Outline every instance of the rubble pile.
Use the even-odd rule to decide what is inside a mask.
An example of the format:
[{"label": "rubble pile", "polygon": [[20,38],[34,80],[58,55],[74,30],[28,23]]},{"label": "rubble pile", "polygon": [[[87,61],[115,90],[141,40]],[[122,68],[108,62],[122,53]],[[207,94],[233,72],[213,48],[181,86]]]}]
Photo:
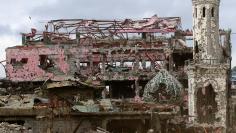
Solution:
[{"label": "rubble pile", "polygon": [[14,95],[0,96],[0,106],[6,108],[32,108],[34,104],[34,95],[27,94],[29,95]]},{"label": "rubble pile", "polygon": [[[0,79],[0,120],[8,123],[0,123],[0,133],[26,133],[30,132],[39,133],[83,133],[87,132],[112,133],[143,133],[160,132],[164,133],[175,132],[226,132],[228,127],[235,126],[236,99],[232,99],[230,104],[230,77],[231,45],[230,41],[231,31],[219,30],[219,0],[193,0],[193,30],[182,30],[181,17],[160,17],[156,15],[151,17],[137,20],[132,19],[116,20],[72,19],[65,19],[51,20],[45,24],[45,29],[40,31],[32,28],[30,33],[22,33],[22,46],[17,46],[6,48],[6,61],[0,61],[0,65],[5,62],[6,79]],[[194,125],[189,128],[190,124]]]},{"label": "rubble pile", "polygon": [[27,128],[21,125],[15,124],[10,124],[5,122],[1,122],[3,123],[0,123],[0,132],[3,133],[33,133],[31,129],[25,129]]}]

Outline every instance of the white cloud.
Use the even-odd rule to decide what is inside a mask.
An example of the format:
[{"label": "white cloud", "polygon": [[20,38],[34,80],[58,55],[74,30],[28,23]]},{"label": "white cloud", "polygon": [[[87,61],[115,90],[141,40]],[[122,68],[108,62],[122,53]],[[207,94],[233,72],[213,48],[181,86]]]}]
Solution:
[{"label": "white cloud", "polygon": [[[5,36],[0,36],[0,53],[4,53],[0,55],[0,61],[4,61],[6,59],[5,54],[5,48],[8,47],[19,45],[21,45],[20,39],[19,39],[15,36],[16,37],[10,36],[9,36],[3,35]],[[5,71],[4,67],[0,64],[0,78],[5,76]]]}]

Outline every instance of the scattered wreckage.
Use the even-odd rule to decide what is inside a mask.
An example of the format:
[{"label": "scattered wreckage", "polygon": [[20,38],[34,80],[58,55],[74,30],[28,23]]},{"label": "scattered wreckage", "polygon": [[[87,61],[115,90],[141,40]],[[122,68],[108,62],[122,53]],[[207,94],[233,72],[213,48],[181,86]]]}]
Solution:
[{"label": "scattered wreckage", "polygon": [[[199,63],[198,59],[191,62],[195,57],[196,48],[187,42],[193,40],[193,32],[190,30],[183,30],[181,27],[181,18],[177,17],[161,17],[155,16],[138,20],[127,19],[123,20],[101,20],[71,19],[51,20],[45,26],[45,30],[41,33],[34,29],[29,33],[22,34],[22,46],[11,47],[6,49],[6,63],[5,68],[7,77],[1,81],[0,116],[2,123],[0,129],[6,132],[29,132],[40,133],[44,132],[48,133],[52,132],[81,133],[87,132],[96,133],[122,133],[187,132],[223,132],[225,127],[206,123],[198,125],[189,123],[189,119],[195,117],[189,115],[189,84],[186,66]],[[229,51],[230,31],[220,30],[220,38],[226,38],[225,41],[221,41],[226,57],[230,56]]]}]

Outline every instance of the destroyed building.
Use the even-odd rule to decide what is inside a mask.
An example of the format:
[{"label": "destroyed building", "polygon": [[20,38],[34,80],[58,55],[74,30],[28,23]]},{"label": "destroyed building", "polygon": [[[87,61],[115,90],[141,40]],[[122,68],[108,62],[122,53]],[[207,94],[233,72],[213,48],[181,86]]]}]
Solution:
[{"label": "destroyed building", "polygon": [[139,20],[126,19],[122,20],[65,19],[49,21],[45,26],[45,30],[40,32],[32,28],[30,33],[22,34],[22,46],[10,47],[6,49],[6,79],[1,81],[0,116],[2,124],[6,130],[11,130],[12,124],[16,124],[16,130],[26,132],[45,133],[43,132],[74,133],[97,132],[111,133],[184,132],[236,132],[235,126],[236,116],[236,104],[230,81],[231,71],[231,44],[230,40],[231,30],[219,30],[219,12],[220,0],[193,0],[193,30],[181,29],[181,17],[160,17],[156,15]]}]

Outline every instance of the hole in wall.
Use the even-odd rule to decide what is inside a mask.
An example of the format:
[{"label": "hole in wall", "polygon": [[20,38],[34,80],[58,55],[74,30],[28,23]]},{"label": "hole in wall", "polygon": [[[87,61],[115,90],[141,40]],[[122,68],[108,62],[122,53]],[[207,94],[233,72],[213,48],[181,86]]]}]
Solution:
[{"label": "hole in wall", "polygon": [[217,104],[215,100],[216,94],[214,91],[214,89],[210,83],[208,86],[201,88],[198,89],[197,94],[197,109],[198,121],[201,123],[207,123],[211,124],[216,120],[215,115],[215,114],[217,111]]}]

